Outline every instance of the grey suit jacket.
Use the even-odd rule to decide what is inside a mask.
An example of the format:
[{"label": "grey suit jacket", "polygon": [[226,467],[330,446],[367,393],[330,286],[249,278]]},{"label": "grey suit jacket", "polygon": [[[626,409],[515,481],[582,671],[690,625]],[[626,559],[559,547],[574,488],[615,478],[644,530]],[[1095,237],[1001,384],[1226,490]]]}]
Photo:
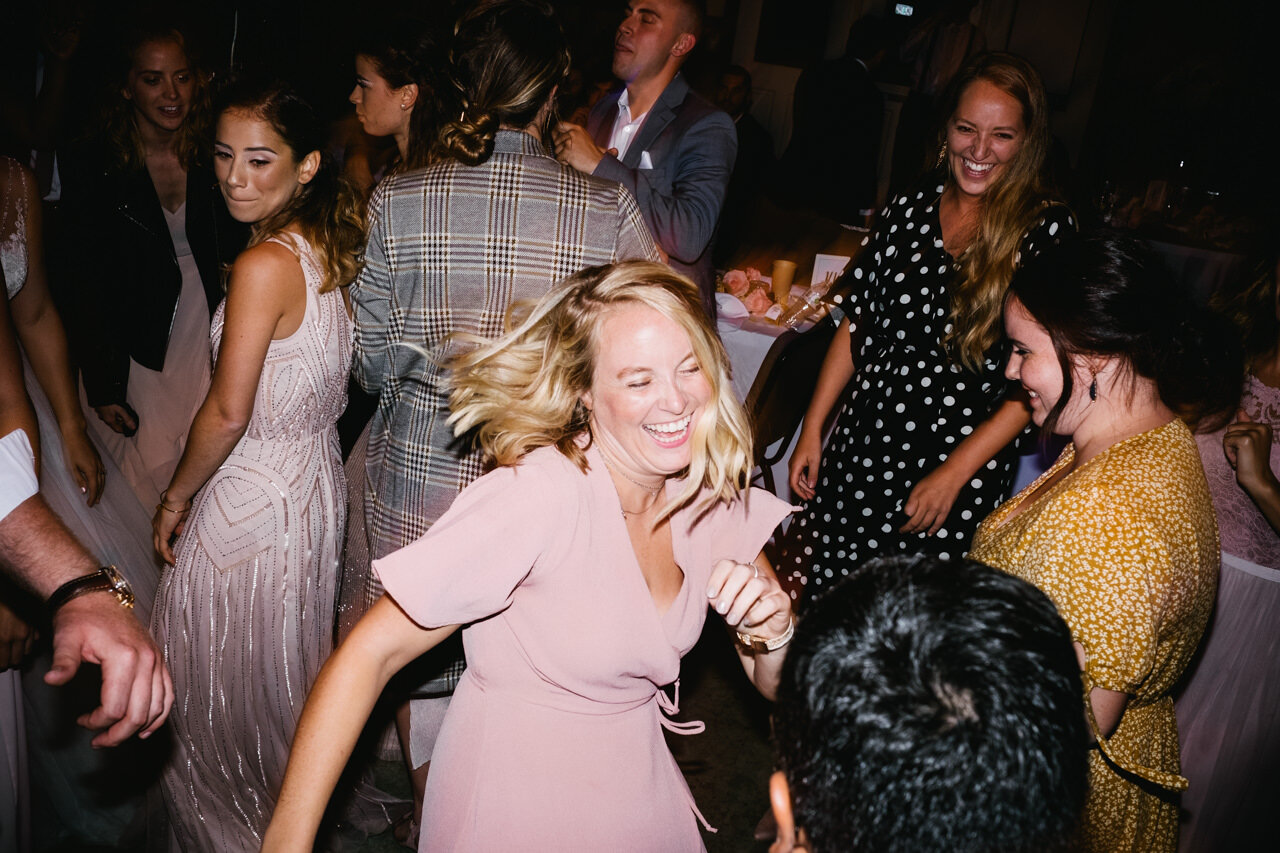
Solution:
[{"label": "grey suit jacket", "polygon": [[[711,257],[713,241],[737,151],[737,137],[732,118],[690,89],[682,75],[677,74],[656,101],[622,160],[606,154],[593,174],[619,182],[635,196],[650,232],[670,258],[671,267],[697,282],[710,317],[715,318],[715,280]],[[590,114],[586,128],[597,144],[606,149],[618,110],[619,89],[597,103]]]}]

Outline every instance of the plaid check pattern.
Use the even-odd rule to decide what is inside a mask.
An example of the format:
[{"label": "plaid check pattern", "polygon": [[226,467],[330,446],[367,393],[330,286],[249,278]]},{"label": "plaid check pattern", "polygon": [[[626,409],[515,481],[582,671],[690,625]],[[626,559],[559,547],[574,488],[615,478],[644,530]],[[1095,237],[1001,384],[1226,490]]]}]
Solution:
[{"label": "plaid check pattern", "polygon": [[536,139],[522,132],[498,131],[492,158],[476,168],[450,162],[393,177],[381,183],[371,199],[365,265],[352,290],[356,321],[355,377],[365,389],[380,396],[371,427],[367,465],[366,517],[372,556],[376,559],[419,538],[482,471],[480,456],[459,445],[447,424],[448,402],[441,388],[442,364],[450,352],[449,334],[459,331],[494,337],[502,332],[506,312],[513,301],[541,296],[557,282],[587,266],[637,258],[658,260],[658,252],[632,195],[616,183],[577,172],[551,158]]}]

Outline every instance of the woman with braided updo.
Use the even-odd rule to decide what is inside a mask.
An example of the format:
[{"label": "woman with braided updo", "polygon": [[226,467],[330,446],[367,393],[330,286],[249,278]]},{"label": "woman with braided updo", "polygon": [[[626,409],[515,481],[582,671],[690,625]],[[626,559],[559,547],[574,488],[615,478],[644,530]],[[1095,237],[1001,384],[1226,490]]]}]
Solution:
[{"label": "woman with braided updo", "polygon": [[[561,166],[544,147],[554,120],[554,93],[570,66],[566,40],[547,4],[528,0],[481,2],[459,20],[450,46],[448,75],[452,85],[443,87],[441,115],[460,117],[442,126],[433,163],[427,169],[391,175],[376,188],[369,202],[366,264],[353,290],[356,325],[355,377],[365,390],[380,397],[370,428],[364,512],[372,558],[378,559],[420,538],[482,470],[479,454],[468,452],[446,424],[448,406],[441,370],[456,332],[492,338],[501,333],[508,306],[515,300],[541,296],[560,280],[587,266],[637,258],[657,260],[657,251],[633,197],[619,185]],[[442,697],[413,703],[410,766],[421,769],[428,760],[447,697],[460,671],[460,647],[435,649],[433,661],[419,663],[415,694]],[[415,772],[415,793],[420,807],[425,772]]]}]

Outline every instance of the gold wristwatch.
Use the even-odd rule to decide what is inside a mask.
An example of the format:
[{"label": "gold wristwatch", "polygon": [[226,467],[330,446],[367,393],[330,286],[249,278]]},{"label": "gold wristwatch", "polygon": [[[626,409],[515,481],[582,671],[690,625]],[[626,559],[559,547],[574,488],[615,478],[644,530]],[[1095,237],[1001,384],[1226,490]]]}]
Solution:
[{"label": "gold wristwatch", "polygon": [[60,607],[72,599],[91,592],[104,591],[112,592],[121,606],[129,609],[133,609],[135,598],[131,586],[113,564],[99,568],[96,572],[73,579],[59,586],[48,599],[47,606],[51,616]]}]

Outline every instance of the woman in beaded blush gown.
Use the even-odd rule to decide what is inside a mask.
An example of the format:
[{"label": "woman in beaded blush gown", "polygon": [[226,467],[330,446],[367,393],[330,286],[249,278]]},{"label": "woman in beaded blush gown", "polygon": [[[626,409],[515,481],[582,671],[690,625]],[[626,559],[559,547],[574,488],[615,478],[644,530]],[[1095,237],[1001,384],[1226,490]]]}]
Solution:
[{"label": "woman in beaded blush gown", "polygon": [[323,152],[325,129],[312,109],[285,85],[241,83],[226,91],[214,143],[215,172],[232,216],[253,225],[251,244],[233,265],[226,298],[215,313],[211,335],[216,359],[209,395],[195,417],[185,451],[153,519],[155,547],[172,567],[162,580],[152,625],[174,679],[176,702],[170,721],[176,747],[164,776],[165,802],[184,851],[257,851],[277,794],[301,704],[332,648],[336,589],[346,495],[335,422],[345,405],[353,332],[344,286],[355,277],[363,235],[356,196]]},{"label": "woman in beaded blush gown", "polygon": [[1175,704],[1182,750],[1182,770],[1190,784],[1183,796],[1179,849],[1187,853],[1227,850],[1244,852],[1272,850],[1280,833],[1280,816],[1274,808],[1280,797],[1280,685],[1280,567],[1280,445],[1274,441],[1274,431],[1280,428],[1280,289],[1277,284],[1279,264],[1273,254],[1245,286],[1216,300],[1241,330],[1250,368],[1239,409],[1229,424],[1196,437],[1218,519],[1223,562],[1213,617],[1196,664]]}]

